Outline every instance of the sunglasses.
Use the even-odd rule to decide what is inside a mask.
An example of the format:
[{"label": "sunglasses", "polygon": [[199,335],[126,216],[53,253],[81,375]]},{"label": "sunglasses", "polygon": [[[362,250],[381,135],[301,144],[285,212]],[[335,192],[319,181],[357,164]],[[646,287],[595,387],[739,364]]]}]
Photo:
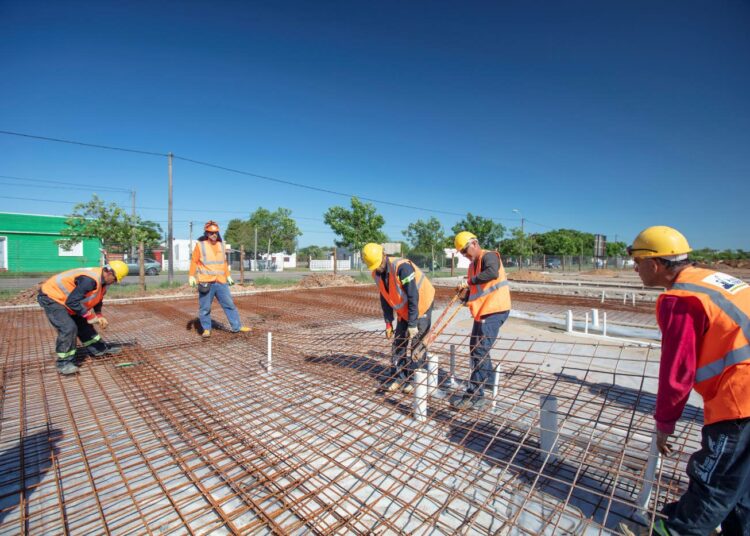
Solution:
[{"label": "sunglasses", "polygon": [[634,252],[641,251],[656,253],[656,250],[644,248],[633,248],[632,245],[626,247],[626,251],[629,256],[634,256]]}]

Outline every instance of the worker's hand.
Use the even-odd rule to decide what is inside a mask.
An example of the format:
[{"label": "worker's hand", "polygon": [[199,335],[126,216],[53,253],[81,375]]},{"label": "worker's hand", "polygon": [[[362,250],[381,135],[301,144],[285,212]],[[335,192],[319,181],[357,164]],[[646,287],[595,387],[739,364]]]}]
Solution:
[{"label": "worker's hand", "polygon": [[671,444],[667,443],[669,436],[667,433],[657,430],[657,437],[656,442],[658,451],[665,456],[670,456],[673,450]]},{"label": "worker's hand", "polygon": [[388,323],[387,325],[386,323],[385,335],[387,339],[391,339],[393,336],[393,329],[392,324]]},{"label": "worker's hand", "polygon": [[107,319],[101,315],[97,315],[98,324],[99,328],[103,330],[107,328],[109,323]]},{"label": "worker's hand", "polygon": [[235,283],[231,276],[227,276],[227,284],[230,286],[234,285]]},{"label": "worker's hand", "polygon": [[83,317],[87,322],[89,324],[97,324],[99,323],[99,319],[97,316],[93,311],[94,310],[89,310]]},{"label": "worker's hand", "polygon": [[193,276],[189,276],[189,286],[191,287],[195,287],[197,284],[196,278]]},{"label": "worker's hand", "polygon": [[407,330],[408,338],[411,339],[415,338],[418,334],[418,327],[414,326],[415,327],[408,327]]}]

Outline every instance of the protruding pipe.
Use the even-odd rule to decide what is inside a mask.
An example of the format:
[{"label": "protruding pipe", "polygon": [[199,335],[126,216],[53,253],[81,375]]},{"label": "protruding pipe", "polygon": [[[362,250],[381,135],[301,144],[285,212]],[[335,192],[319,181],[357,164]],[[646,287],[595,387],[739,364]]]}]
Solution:
[{"label": "protruding pipe", "polygon": [[636,294],[634,293],[632,293],[632,306],[634,307],[636,303]]},{"label": "protruding pipe", "polygon": [[592,328],[595,329],[599,329],[600,325],[599,320],[599,313],[598,309],[592,308],[591,312],[592,318]]},{"label": "protruding pipe", "polygon": [[603,304],[605,300],[605,290],[602,290],[601,299],[601,303]]},{"label": "protruding pipe", "polygon": [[270,373],[272,372],[272,332],[269,331],[267,335],[267,372]]},{"label": "protruding pipe", "polygon": [[549,462],[551,463],[557,460],[558,446],[557,447],[558,427],[558,423],[557,400],[555,396],[542,395],[540,403],[541,407],[540,416],[540,444],[542,451],[549,454]]},{"label": "protruding pipe", "polygon": [[437,389],[438,377],[438,359],[437,354],[429,353],[427,363],[427,376],[428,396],[432,396]]},{"label": "protruding pipe", "polygon": [[456,385],[455,372],[456,364],[456,360],[455,345],[451,343],[450,348],[450,369],[448,383],[450,387]]},{"label": "protruding pipe", "polygon": [[584,333],[588,334],[589,330],[589,313],[586,313],[585,316],[585,322]]},{"label": "protruding pipe", "polygon": [[602,333],[605,337],[607,334],[607,311],[603,312],[603,320]]},{"label": "protruding pipe", "polygon": [[499,389],[499,385],[501,369],[501,365],[499,363],[494,366],[494,378],[492,392],[492,408],[494,409],[496,406],[497,397]]},{"label": "protruding pipe", "polygon": [[627,299],[628,295],[629,294],[625,293],[623,295],[623,305],[626,305],[627,303]]},{"label": "protruding pipe", "polygon": [[427,372],[421,368],[415,370],[413,377],[414,381],[415,393],[413,404],[414,417],[417,421],[424,422],[427,417]]},{"label": "protruding pipe", "polygon": [[647,508],[650,501],[655,476],[660,467],[661,461],[661,456],[658,451],[656,442],[657,436],[654,432],[649,451],[649,456],[643,481],[643,485],[636,500],[636,514],[643,519],[648,519],[648,515]]},{"label": "protruding pipe", "polygon": [[566,330],[569,334],[573,332],[573,315],[572,310],[568,310],[566,314]]}]

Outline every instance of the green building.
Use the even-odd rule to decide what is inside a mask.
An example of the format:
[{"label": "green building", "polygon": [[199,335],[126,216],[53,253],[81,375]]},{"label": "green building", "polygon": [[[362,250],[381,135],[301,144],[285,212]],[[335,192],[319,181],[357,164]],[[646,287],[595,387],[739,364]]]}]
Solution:
[{"label": "green building", "polygon": [[0,271],[17,272],[57,272],[74,268],[101,265],[101,241],[97,238],[85,239],[70,250],[65,250],[55,242],[61,238],[61,232],[65,227],[66,217],[0,212]]}]

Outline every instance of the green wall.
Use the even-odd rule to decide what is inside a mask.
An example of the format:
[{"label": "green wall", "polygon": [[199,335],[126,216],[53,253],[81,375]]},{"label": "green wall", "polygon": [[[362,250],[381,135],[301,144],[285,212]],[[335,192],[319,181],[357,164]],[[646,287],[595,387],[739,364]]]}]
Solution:
[{"label": "green wall", "polygon": [[61,238],[60,232],[65,226],[65,217],[7,213],[0,213],[0,237],[6,237],[5,244],[7,252],[7,272],[57,272],[73,268],[99,265],[101,256],[99,250],[101,246],[100,239],[84,239],[82,256],[61,256],[56,241]]}]

